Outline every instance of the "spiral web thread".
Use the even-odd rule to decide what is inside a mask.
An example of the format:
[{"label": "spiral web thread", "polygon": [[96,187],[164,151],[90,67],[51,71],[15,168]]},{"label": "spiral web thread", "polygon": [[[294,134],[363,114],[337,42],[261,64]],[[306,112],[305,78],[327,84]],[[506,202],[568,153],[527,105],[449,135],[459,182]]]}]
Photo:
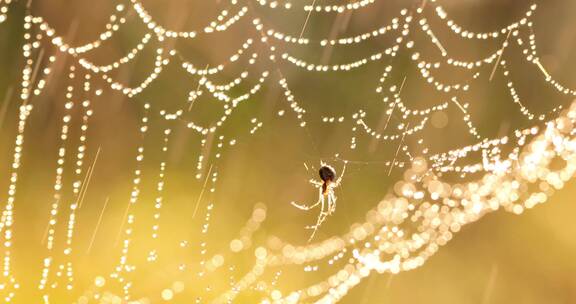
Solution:
[{"label": "spiral web thread", "polygon": [[[105,29],[95,41],[79,46],[71,46],[40,16],[31,15],[29,7],[24,18],[24,40],[19,115],[8,193],[0,222],[3,262],[0,289],[5,301],[11,301],[31,286],[20,286],[12,261],[12,240],[17,234],[12,229],[15,219],[13,212],[28,120],[34,108],[33,98],[44,93],[53,66],[65,56],[68,60],[65,112],[62,121],[54,191],[44,243],[46,252],[37,287],[44,302],[56,301],[53,294],[60,289],[79,294],[78,303],[91,301],[143,303],[157,299],[171,300],[186,287],[178,280],[159,294],[135,295],[131,291],[137,277],[138,266],[133,264],[131,245],[136,217],[132,210],[139,201],[144,145],[137,147],[131,194],[119,240],[121,249],[118,261],[107,277],[95,277],[93,285],[81,292],[74,282],[73,243],[77,213],[82,204],[97,158],[86,168],[87,132],[93,112],[91,105],[106,90],[118,91],[130,99],[143,92],[171,64],[198,78],[198,85],[191,87],[187,102],[178,111],[168,112],[155,102],[143,104],[140,132],[143,139],[152,127],[163,130],[163,141],[157,145],[164,158],[159,163],[150,245],[160,236],[160,221],[166,176],[169,171],[165,158],[174,123],[182,123],[202,136],[201,150],[215,140],[214,158],[219,159],[223,150],[236,145],[236,140],[217,133],[237,108],[260,92],[265,85],[276,85],[284,91],[285,109],[278,112],[278,116],[293,115],[300,127],[307,129],[310,121],[347,125],[351,127],[350,149],[357,149],[357,136],[398,143],[397,155],[385,164],[391,169],[405,169],[404,178],[396,184],[395,191],[367,213],[365,222],[352,225],[346,234],[303,246],[286,243],[278,239],[254,247],[254,267],[241,277],[231,281],[229,290],[215,297],[197,298],[197,302],[231,303],[240,293],[251,290],[261,293],[263,302],[287,303],[306,302],[335,303],[371,273],[398,273],[420,267],[465,225],[501,208],[517,214],[546,201],[550,195],[572,177],[576,168],[575,138],[576,106],[557,106],[548,113],[534,113],[525,107],[512,81],[504,54],[510,44],[518,45],[527,64],[535,65],[545,83],[562,95],[576,96],[576,91],[562,85],[549,74],[538,56],[532,18],[537,7],[533,4],[520,20],[493,32],[472,32],[455,23],[436,0],[424,1],[401,11],[385,26],[355,36],[314,40],[305,37],[305,24],[299,37],[280,32],[259,18],[256,5],[276,10],[304,10],[307,14],[332,13],[339,14],[371,7],[377,0],[363,0],[342,5],[297,5],[290,2],[232,0],[209,25],[199,31],[175,31],[158,24],[140,1],[132,0],[126,5],[118,4]],[[386,82],[395,66],[387,65],[375,91],[381,95],[390,115],[400,112],[402,119],[393,133],[381,133],[366,121],[366,111],[359,109],[351,115],[309,117],[305,108],[298,102],[280,68],[279,61],[313,73],[343,73],[396,56],[401,52],[408,54],[424,80],[436,90],[447,96],[446,101],[424,109],[412,109],[401,100],[402,86]],[[468,92],[474,81],[494,77],[495,73],[503,74],[512,100],[526,119],[534,122],[534,127],[515,130],[514,135],[490,139],[482,136],[475,128],[468,104],[455,95]],[[460,112],[470,134],[478,143],[433,155],[421,150],[416,158],[404,143],[405,137],[414,135],[426,128],[431,115],[451,107]],[[227,30],[245,19],[254,27],[254,33],[225,62],[198,67],[186,60],[186,55],[170,47],[172,39],[191,40]],[[277,45],[321,46],[358,45],[382,35],[395,35],[394,44],[371,55],[345,63],[330,65],[305,61],[287,52],[280,51]],[[423,15],[428,9],[445,24],[444,30],[452,31],[462,39],[498,41],[500,46],[489,55],[473,62],[452,58]],[[122,29],[129,12],[135,12],[146,31],[139,43],[121,58],[100,66],[85,57]],[[282,290],[277,283],[285,266],[309,264],[327,260],[334,268],[334,274],[300,290]],[[153,69],[140,84],[129,88],[110,73],[133,60],[152,42],[157,43]],[[206,94],[222,106],[225,114],[207,126],[181,119],[184,112],[193,111],[194,101]],[[200,265],[196,274],[202,277],[227,267],[222,253],[208,256],[206,247],[213,204],[206,206]],[[230,242],[229,254],[247,250],[252,237],[266,217],[266,207],[258,204],[239,237]],[[203,191],[215,193],[219,174],[214,166],[205,162],[209,155],[201,154],[198,160],[196,178],[204,183]],[[441,61],[426,61],[409,34],[413,32],[423,32],[442,55]],[[433,73],[445,66],[460,68],[471,76],[464,83],[446,84],[434,78]],[[70,108],[83,107],[78,146],[71,150],[66,144],[72,127]],[[442,182],[438,176],[448,172],[460,174],[481,173],[481,177],[472,182],[456,183]],[[240,63],[246,68],[228,83],[217,79],[228,67]],[[73,185],[63,185],[64,162],[74,162]],[[11,0],[0,0],[0,23],[7,19]],[[481,154],[482,162],[460,164],[471,154]],[[155,262],[158,254],[156,248],[149,248],[146,262]],[[249,133],[253,134],[264,125],[254,117]],[[163,118],[164,126],[151,126],[149,122],[151,116]],[[60,198],[70,189],[74,198],[67,206]],[[121,290],[107,290],[107,280],[119,282]],[[234,87],[249,87],[240,96],[230,96]],[[67,232],[59,236],[55,226],[65,222]],[[264,280],[264,273],[275,271],[272,281]],[[551,170],[551,163],[562,161],[561,169]],[[253,69],[257,62],[266,64],[262,72]],[[506,155],[500,148],[512,144],[513,150]],[[74,79],[82,79],[82,87],[74,86]]]}]

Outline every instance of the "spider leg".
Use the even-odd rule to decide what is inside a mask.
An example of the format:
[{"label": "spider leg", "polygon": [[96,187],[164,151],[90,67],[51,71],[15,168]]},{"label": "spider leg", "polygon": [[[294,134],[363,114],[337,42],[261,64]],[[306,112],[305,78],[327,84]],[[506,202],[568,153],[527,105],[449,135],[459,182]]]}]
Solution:
[{"label": "spider leg", "polygon": [[328,199],[329,213],[330,214],[334,213],[336,209],[336,199],[337,199],[333,191],[330,191],[328,195]]},{"label": "spider leg", "polygon": [[320,188],[319,190],[319,198],[317,202],[312,205],[308,206],[306,205],[302,205],[295,202],[291,202],[292,205],[297,208],[301,210],[307,211],[312,209],[316,207],[321,204],[323,205],[324,203],[324,197]]},{"label": "spider leg", "polygon": [[328,194],[328,212],[329,214],[333,213],[334,209],[335,209],[333,197],[334,197],[333,191],[330,191]]},{"label": "spider leg", "polygon": [[321,211],[317,218],[316,224],[315,225],[306,227],[308,229],[312,229],[313,231],[311,235],[308,240],[309,243],[314,237],[319,228],[322,224],[326,218],[328,214],[329,213],[325,211],[325,202],[324,197],[322,194],[321,201]]},{"label": "spider leg", "polygon": [[334,186],[333,187],[335,188],[339,186],[345,173],[346,169],[347,161],[344,161],[344,165],[341,173],[337,180],[334,182]]},{"label": "spider leg", "polygon": [[296,203],[297,202],[291,202],[292,205],[297,208],[301,210],[307,211],[312,209],[319,205],[320,203],[320,201],[318,201],[318,202],[314,204],[309,206]]},{"label": "spider leg", "polygon": [[329,214],[326,212],[321,212],[317,218],[317,220],[316,224],[312,225],[305,226],[305,229],[318,229],[323,223]]},{"label": "spider leg", "polygon": [[324,184],[321,182],[317,181],[313,179],[310,179],[309,182],[318,188],[319,187],[320,187]]}]

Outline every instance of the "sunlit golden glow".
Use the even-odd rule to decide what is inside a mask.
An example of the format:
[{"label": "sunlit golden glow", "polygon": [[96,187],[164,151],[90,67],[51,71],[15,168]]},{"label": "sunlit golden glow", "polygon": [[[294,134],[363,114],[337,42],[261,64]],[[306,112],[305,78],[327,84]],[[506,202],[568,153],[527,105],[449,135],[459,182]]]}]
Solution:
[{"label": "sunlit golden glow", "polygon": [[[196,297],[188,302],[228,303],[255,292],[262,303],[336,303],[373,273],[397,274],[421,267],[464,227],[499,209],[518,215],[545,202],[576,174],[576,104],[555,106],[545,113],[536,113],[524,105],[503,54],[513,45],[521,50],[522,60],[536,68],[537,75],[561,96],[576,96],[576,91],[561,84],[551,76],[537,53],[533,19],[537,6],[532,4],[518,20],[491,32],[473,32],[457,24],[435,0],[402,10],[387,24],[370,31],[341,38],[330,35],[320,39],[287,34],[264,21],[250,2],[233,0],[209,24],[195,31],[171,29],[154,18],[139,0],[129,0],[129,5],[118,4],[96,40],[76,46],[42,17],[32,14],[28,6],[24,20],[20,100],[7,192],[0,223],[2,268],[0,294],[7,303],[32,290],[41,302],[58,303],[62,294],[78,303],[152,303],[158,301],[178,301],[181,294],[192,290]],[[223,155],[243,140],[226,128],[229,121],[245,114],[241,106],[260,95],[267,85],[278,88],[285,103],[276,113],[280,118],[290,111],[299,129],[309,133],[316,124],[343,126],[350,131],[349,150],[365,149],[364,140],[393,144],[393,157],[381,162],[389,176],[394,170],[403,172],[382,200],[367,212],[364,221],[349,225],[348,232],[303,245],[260,232],[272,206],[257,202],[243,226],[216,249],[212,247],[215,216],[233,202],[218,202],[219,181],[227,175],[221,170]],[[101,151],[99,146],[92,160],[87,159],[96,98],[112,91],[131,101],[138,112],[138,130],[131,156],[130,197],[123,203],[120,229],[112,247],[114,263],[113,269],[100,269],[87,286],[76,281],[83,264],[75,263],[80,210]],[[32,286],[23,285],[13,262],[14,221],[16,196],[28,122],[38,99],[47,89],[53,70],[66,69],[64,103],[57,114],[59,137],[52,192],[43,239],[42,263]],[[292,84],[282,71],[283,65],[315,75],[347,73],[387,60],[374,92],[383,96],[383,125],[371,125],[367,110],[357,108],[334,114],[331,108],[321,115],[310,114],[291,89]],[[497,71],[503,77],[510,99],[522,117],[534,125],[491,138],[481,133],[465,94],[482,77],[491,81]],[[200,137],[191,175],[201,186],[191,214],[182,217],[177,224],[166,222],[166,207],[176,200],[166,189],[174,141],[187,135],[182,129]],[[230,30],[244,19],[256,33],[218,64],[196,66],[171,40],[188,41]],[[417,68],[416,76],[434,91],[446,95],[447,99],[416,110],[403,100],[403,86],[389,80],[401,53],[407,56],[407,62]],[[307,59],[279,44],[323,48],[361,45],[383,37],[392,37],[392,44],[382,50],[340,63]],[[199,79],[186,90],[185,105],[159,101],[141,102],[137,99],[171,67]],[[447,111],[452,109],[473,142],[431,154],[423,137],[414,141],[423,149],[411,149],[404,139],[421,135],[431,127],[443,130],[453,118]],[[129,13],[136,13],[146,32],[121,58],[97,65],[90,55],[127,26]],[[466,40],[495,41],[496,49],[482,59],[467,61],[451,55],[448,45],[442,42],[429,23],[430,16],[441,19],[445,29]],[[334,159],[344,164],[341,174],[331,183],[310,181],[318,191],[318,202],[310,206],[292,203],[301,210],[321,207],[309,242],[336,208],[336,193],[345,186],[344,174],[347,164],[370,162],[346,159],[336,150]],[[294,4],[288,1],[257,0],[254,5],[280,11],[300,10],[308,13],[348,13],[373,6],[377,0],[351,1],[345,4]],[[152,67],[139,83],[129,82],[114,72],[138,60],[146,50],[152,49]],[[199,97],[208,95],[222,112],[208,122],[187,115],[195,110]],[[171,240],[174,227],[189,234],[177,241],[182,259],[162,265],[164,240]],[[293,265],[315,279],[300,288],[285,288],[278,283]],[[469,77],[448,85],[434,74],[447,66],[469,72]],[[419,30],[438,53],[438,60],[426,57],[412,34]],[[241,60],[246,61],[232,81],[220,82],[215,77]],[[261,118],[250,116],[246,135],[254,135],[265,127]],[[140,282],[158,276],[163,285],[152,291],[135,288]],[[87,251],[89,255],[108,204],[107,197],[99,215]],[[12,0],[0,0],[0,23],[7,21]],[[153,181],[143,179],[144,160],[153,164]],[[189,223],[198,215],[202,225],[193,239]],[[444,174],[454,174],[462,179],[455,182],[442,178]],[[319,269],[320,261],[331,267],[329,275]],[[480,162],[466,162],[473,153],[480,155]],[[278,183],[283,183],[284,173],[273,173]],[[227,283],[212,283],[213,276],[226,279]],[[255,71],[259,62],[268,63],[261,71]],[[154,141],[153,132],[159,133],[162,141]]]}]

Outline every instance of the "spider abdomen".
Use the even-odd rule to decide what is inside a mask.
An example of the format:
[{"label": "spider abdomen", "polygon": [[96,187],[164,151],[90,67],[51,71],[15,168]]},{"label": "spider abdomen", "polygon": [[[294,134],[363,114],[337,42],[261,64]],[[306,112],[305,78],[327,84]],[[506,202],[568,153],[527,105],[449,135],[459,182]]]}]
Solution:
[{"label": "spider abdomen", "polygon": [[336,173],[334,169],[328,166],[322,166],[319,170],[319,175],[322,181],[325,183],[329,181],[334,181]]}]

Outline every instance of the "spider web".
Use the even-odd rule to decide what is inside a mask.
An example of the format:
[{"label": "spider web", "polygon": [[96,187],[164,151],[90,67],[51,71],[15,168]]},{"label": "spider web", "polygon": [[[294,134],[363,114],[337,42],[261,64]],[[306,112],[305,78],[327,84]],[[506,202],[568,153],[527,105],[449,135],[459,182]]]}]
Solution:
[{"label": "spider web", "polygon": [[[211,9],[197,3],[200,13],[215,16],[192,32],[184,20],[159,21],[147,6],[136,0],[118,3],[103,30],[91,42],[73,43],[80,22],[73,23],[67,34],[60,31],[31,5],[0,0],[0,21],[24,26],[18,109],[14,111],[15,140],[0,228],[2,239],[2,295],[6,301],[151,302],[162,300],[207,302],[260,301],[266,303],[337,302],[372,273],[398,273],[420,267],[465,226],[500,208],[517,214],[544,202],[573,176],[576,162],[573,125],[576,109],[564,101],[576,93],[556,80],[546,69],[536,47],[535,23],[536,5],[529,6],[514,22],[489,32],[474,32],[455,22],[438,1],[417,1],[390,9],[383,1],[367,0],[332,5],[315,1],[306,5],[280,1],[223,1]],[[290,201],[315,200],[315,189],[306,182],[315,177],[320,161],[329,162],[339,173],[345,162],[349,167],[337,192],[339,206],[311,244],[305,228],[315,217],[290,207]],[[25,230],[17,222],[35,223],[36,218],[18,219],[31,208],[18,205],[26,174],[35,173],[25,161],[46,134],[54,137],[54,156],[45,187],[27,199],[42,199],[41,232]],[[517,84],[514,66],[529,72],[559,100],[530,108]],[[487,118],[486,92],[498,91],[506,94],[502,117]],[[351,35],[347,29],[353,15],[385,22]],[[99,132],[114,134],[119,128],[130,128],[127,141],[98,139]],[[133,42],[121,55],[110,58],[109,43],[116,40]],[[457,47],[469,42],[487,51],[470,58]],[[235,206],[244,214],[234,214],[231,203],[244,200],[257,203],[252,210]],[[17,247],[27,234],[38,235],[34,244]],[[53,131],[40,127],[48,116],[55,117]],[[293,275],[307,278],[303,286],[283,279]],[[24,249],[38,252],[30,261],[20,261]],[[291,16],[303,17],[304,22],[293,26]],[[503,121],[497,125],[484,126],[486,120]],[[91,188],[105,189],[106,195],[91,192]],[[445,133],[451,140],[431,140]],[[118,177],[105,177],[105,173],[121,172]]]}]

